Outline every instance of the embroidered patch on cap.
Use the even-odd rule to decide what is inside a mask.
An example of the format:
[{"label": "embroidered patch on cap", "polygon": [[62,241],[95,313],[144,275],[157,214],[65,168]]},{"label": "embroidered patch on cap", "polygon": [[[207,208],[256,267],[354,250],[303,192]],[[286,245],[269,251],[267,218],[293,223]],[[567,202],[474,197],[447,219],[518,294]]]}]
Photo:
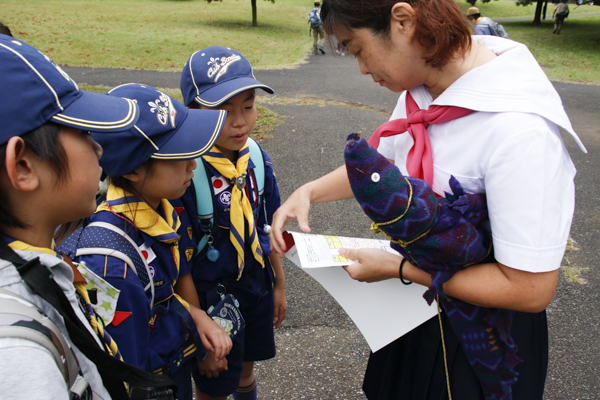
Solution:
[{"label": "embroidered patch on cap", "polygon": [[218,79],[222,76],[226,74],[230,65],[235,62],[241,60],[241,56],[234,54],[228,57],[220,57],[215,58],[211,57],[208,65],[213,65],[208,69],[207,74],[208,78],[214,78],[214,82],[217,83]]},{"label": "embroidered patch on cap", "polygon": [[175,121],[175,117],[177,112],[173,105],[170,97],[164,93],[160,92],[159,98],[152,102],[148,102],[148,105],[151,107],[150,110],[153,114],[156,111],[158,121],[161,125],[166,126],[170,120],[173,129],[176,128]]}]

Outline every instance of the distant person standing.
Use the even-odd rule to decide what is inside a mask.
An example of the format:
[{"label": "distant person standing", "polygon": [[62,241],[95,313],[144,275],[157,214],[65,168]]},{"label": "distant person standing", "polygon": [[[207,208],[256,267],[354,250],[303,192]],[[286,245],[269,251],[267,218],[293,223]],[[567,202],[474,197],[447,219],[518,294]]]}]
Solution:
[{"label": "distant person standing", "polygon": [[491,19],[487,17],[483,17],[477,7],[470,7],[467,12],[467,19],[474,28],[475,35],[490,35],[508,38],[508,36],[503,27],[503,26],[497,23]]},{"label": "distant person standing", "polygon": [[553,33],[559,34],[561,30],[563,25],[564,19],[568,17],[569,13],[569,8],[567,4],[566,5],[566,0],[560,0],[560,2],[555,8],[553,14],[554,19],[555,17],[555,22],[554,29]]},{"label": "distant person standing", "polygon": [[322,27],[322,23],[320,17],[320,1],[315,1],[314,4],[315,8],[310,11],[308,21],[310,23],[313,39],[313,54],[317,55],[319,50],[322,54],[326,54],[323,47],[318,41],[324,39],[324,32]]}]

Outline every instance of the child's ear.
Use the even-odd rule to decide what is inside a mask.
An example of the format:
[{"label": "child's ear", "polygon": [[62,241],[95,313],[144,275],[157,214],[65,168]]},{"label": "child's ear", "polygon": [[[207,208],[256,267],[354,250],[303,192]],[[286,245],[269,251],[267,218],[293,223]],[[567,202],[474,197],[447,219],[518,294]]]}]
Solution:
[{"label": "child's ear", "polygon": [[39,187],[40,181],[35,168],[37,157],[31,151],[27,150],[25,143],[21,137],[17,136],[10,138],[6,146],[5,166],[8,177],[13,187],[18,190],[25,191],[34,191]]},{"label": "child's ear", "polygon": [[123,175],[123,177],[132,182],[133,183],[138,183],[142,182],[143,178],[144,178],[146,173],[146,169],[145,165],[141,165],[131,172]]}]

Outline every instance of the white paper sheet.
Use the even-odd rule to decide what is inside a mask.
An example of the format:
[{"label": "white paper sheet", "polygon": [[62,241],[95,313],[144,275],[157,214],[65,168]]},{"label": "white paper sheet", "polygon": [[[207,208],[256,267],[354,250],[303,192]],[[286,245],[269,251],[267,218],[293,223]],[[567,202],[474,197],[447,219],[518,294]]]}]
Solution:
[{"label": "white paper sheet", "polygon": [[[435,304],[429,307],[422,296],[426,288],[418,284],[403,285],[398,278],[374,283],[359,282],[350,278],[346,271],[339,266],[327,268],[323,266],[315,267],[318,263],[323,264],[328,252],[322,243],[325,236],[291,232],[296,244],[286,252],[286,257],[303,269],[323,286],[342,307],[354,322],[364,337],[373,352],[382,348],[426,321],[438,313]],[[343,240],[344,244],[351,243],[358,245],[367,243],[364,247],[377,247],[374,242],[385,242],[372,239],[344,238],[352,241]],[[349,265],[352,261],[337,259],[334,265]],[[309,268],[304,268],[302,258],[310,259]],[[329,236],[330,243],[336,242],[334,238],[343,239],[335,236]],[[318,247],[310,249],[306,247],[316,243]],[[329,257],[333,258],[337,252],[331,251]],[[389,246],[389,241],[386,247],[393,251]]]},{"label": "white paper sheet", "polygon": [[349,260],[344,257],[339,255],[339,249],[344,248],[354,249],[365,248],[378,248],[395,254],[399,254],[390,247],[390,242],[386,240],[369,239],[361,238],[353,238],[329,235],[323,235],[307,234],[295,232],[289,232],[292,236],[298,250],[295,254],[286,255],[288,258],[293,257],[297,257],[298,265],[305,269],[312,268],[323,268],[337,266],[345,266],[350,265],[353,261]]}]

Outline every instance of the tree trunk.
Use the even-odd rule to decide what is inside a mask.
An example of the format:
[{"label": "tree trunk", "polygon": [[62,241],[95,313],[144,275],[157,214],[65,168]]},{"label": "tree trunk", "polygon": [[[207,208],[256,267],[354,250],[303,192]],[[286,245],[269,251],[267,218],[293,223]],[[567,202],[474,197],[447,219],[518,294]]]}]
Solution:
[{"label": "tree trunk", "polygon": [[257,26],[257,7],[256,0],[251,0],[252,12],[252,26]]},{"label": "tree trunk", "polygon": [[546,19],[547,9],[548,2],[546,1],[544,4],[542,14],[542,19],[544,20]]},{"label": "tree trunk", "polygon": [[537,25],[541,24],[541,14],[544,3],[545,1],[547,4],[547,0],[546,1],[542,0],[538,0],[536,3],[536,7],[535,14],[533,22],[534,25]]}]

